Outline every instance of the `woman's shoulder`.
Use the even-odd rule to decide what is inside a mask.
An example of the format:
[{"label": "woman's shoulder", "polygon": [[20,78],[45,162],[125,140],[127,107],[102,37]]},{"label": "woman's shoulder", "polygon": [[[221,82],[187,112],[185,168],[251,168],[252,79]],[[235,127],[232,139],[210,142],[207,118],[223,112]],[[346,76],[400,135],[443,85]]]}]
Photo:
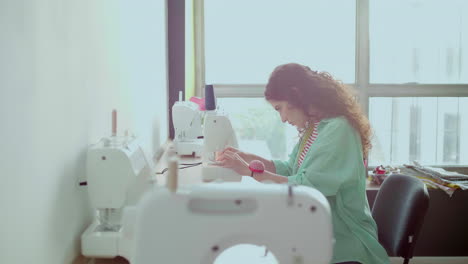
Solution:
[{"label": "woman's shoulder", "polygon": [[318,136],[317,141],[319,137],[325,142],[332,141],[335,145],[339,146],[351,144],[351,142],[355,142],[360,141],[359,133],[353,128],[351,124],[347,119],[348,118],[342,116],[331,118],[323,119],[319,125],[318,130]]},{"label": "woman's shoulder", "polygon": [[322,119],[319,124],[319,130],[328,129],[326,130],[345,129],[351,129],[351,126],[347,119],[343,116],[339,116],[337,117],[330,118],[324,119]]}]

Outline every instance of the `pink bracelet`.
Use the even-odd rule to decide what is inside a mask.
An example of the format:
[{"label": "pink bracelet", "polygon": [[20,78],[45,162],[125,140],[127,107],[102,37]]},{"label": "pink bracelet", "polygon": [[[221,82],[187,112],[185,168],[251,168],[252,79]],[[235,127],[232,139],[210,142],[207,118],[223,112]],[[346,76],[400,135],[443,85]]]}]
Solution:
[{"label": "pink bracelet", "polygon": [[264,172],[265,168],[265,167],[264,163],[258,160],[254,160],[250,162],[249,167],[249,168],[251,172],[251,177],[253,177],[254,173],[255,172],[260,173]]}]

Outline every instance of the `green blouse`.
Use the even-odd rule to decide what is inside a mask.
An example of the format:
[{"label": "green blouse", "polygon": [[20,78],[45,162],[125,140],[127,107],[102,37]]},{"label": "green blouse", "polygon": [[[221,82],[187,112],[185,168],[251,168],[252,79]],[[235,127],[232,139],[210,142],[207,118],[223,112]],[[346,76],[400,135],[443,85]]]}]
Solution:
[{"label": "green blouse", "polygon": [[366,195],[366,187],[365,170],[360,136],[344,117],[321,120],[318,126],[318,135],[315,141],[311,146],[299,168],[297,166],[298,149],[301,142],[296,145],[289,157],[289,161],[273,160],[277,174],[287,176],[289,183],[308,186],[318,189],[327,199],[331,208],[335,242],[332,263],[351,261],[357,261],[363,264],[374,264],[389,263],[388,255],[377,239],[377,226],[371,215]]}]

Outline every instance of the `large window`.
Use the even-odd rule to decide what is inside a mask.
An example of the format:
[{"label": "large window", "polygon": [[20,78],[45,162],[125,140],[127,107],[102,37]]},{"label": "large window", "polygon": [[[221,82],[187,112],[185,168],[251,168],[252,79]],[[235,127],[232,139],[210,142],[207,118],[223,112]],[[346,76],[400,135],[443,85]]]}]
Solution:
[{"label": "large window", "polygon": [[346,82],[354,82],[355,66],[354,62],[355,50],[355,1],[331,0],[297,0],[293,1],[275,0],[239,0],[233,1],[205,0],[205,79],[207,83],[224,84],[260,84],[265,83],[270,72],[279,64],[290,62],[298,62],[322,70],[326,70]]},{"label": "large window", "polygon": [[460,0],[359,0],[353,1],[321,0],[283,1],[278,0],[234,1],[204,0],[204,26],[196,36],[204,39],[203,70],[198,74],[204,74],[205,82],[214,84],[220,105],[230,113],[239,137],[241,148],[272,158],[286,158],[297,137],[295,129],[282,124],[280,118],[262,98],[265,83],[274,67],[285,62],[298,62],[307,65],[316,70],[329,72],[338,79],[357,89],[360,101],[368,114],[374,131],[373,148],[369,157],[370,165],[411,163],[414,159],[426,165],[468,165],[468,139],[462,135],[468,134],[468,1]]},{"label": "large window", "polygon": [[453,165],[460,164],[468,164],[468,138],[461,135],[468,135],[468,98],[452,98],[446,97],[442,98],[430,97],[408,97],[392,98],[372,97],[370,101],[370,108],[369,117],[374,129],[373,147],[370,156],[373,162],[379,164],[403,164],[415,160],[425,164]]},{"label": "large window", "polygon": [[460,83],[468,83],[468,0],[409,0],[375,1],[371,0],[369,12],[370,46],[370,83],[433,83],[437,84]]}]

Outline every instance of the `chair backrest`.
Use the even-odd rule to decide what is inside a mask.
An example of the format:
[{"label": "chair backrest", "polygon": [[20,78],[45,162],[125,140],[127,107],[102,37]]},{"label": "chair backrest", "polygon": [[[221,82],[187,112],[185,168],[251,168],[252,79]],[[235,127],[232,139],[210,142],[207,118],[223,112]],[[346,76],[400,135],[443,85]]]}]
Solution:
[{"label": "chair backrest", "polygon": [[412,258],[413,250],[429,204],[429,197],[427,189],[424,183],[415,177],[398,174],[395,174],[388,177],[381,186],[377,194],[372,210],[372,215],[377,224],[379,241],[390,256],[400,256],[406,258]]}]

